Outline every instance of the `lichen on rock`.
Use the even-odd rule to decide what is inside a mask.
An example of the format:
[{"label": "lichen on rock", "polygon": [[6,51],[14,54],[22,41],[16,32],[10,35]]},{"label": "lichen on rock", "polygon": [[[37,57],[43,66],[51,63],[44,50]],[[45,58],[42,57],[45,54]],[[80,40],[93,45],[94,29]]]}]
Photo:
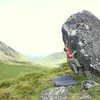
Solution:
[{"label": "lichen on rock", "polygon": [[67,98],[67,94],[66,87],[64,86],[60,87],[57,87],[53,88],[43,91],[40,93],[40,97],[39,100],[66,100]]}]

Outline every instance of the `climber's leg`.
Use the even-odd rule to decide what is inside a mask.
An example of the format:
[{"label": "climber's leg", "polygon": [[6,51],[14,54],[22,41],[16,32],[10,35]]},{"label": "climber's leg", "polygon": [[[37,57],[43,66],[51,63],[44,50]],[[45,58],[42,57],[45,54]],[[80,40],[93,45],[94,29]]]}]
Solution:
[{"label": "climber's leg", "polygon": [[68,63],[72,70],[72,72],[73,70],[75,74],[79,74],[78,73],[77,67],[73,58],[69,60],[68,59]]},{"label": "climber's leg", "polygon": [[78,66],[78,68],[82,66],[80,65],[78,60],[76,58],[72,58],[73,60],[73,64],[74,62],[77,68]]},{"label": "climber's leg", "polygon": [[73,70],[75,74],[78,74],[79,73],[76,66],[74,65],[76,64],[72,64]]}]

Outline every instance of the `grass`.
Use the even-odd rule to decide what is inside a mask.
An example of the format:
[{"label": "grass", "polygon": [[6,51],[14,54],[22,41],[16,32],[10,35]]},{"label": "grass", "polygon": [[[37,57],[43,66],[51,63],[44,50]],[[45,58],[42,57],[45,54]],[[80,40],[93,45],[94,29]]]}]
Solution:
[{"label": "grass", "polygon": [[11,79],[21,76],[27,73],[35,72],[39,72],[45,70],[47,70],[47,68],[42,66],[38,64],[33,63],[35,64],[30,63],[20,64],[11,64],[0,62],[0,80]]},{"label": "grass", "polygon": [[[34,71],[30,73],[24,75],[22,76],[21,74],[21,77],[16,77],[18,78],[8,80],[4,80],[0,82],[0,100],[37,100],[39,99],[39,95],[41,92],[42,91],[49,88],[54,87],[55,87],[53,83],[51,83],[51,80],[60,75],[69,74],[74,75],[72,76],[76,79],[77,83],[78,81],[79,83],[71,87],[67,87],[67,88],[69,92],[68,97],[67,95],[67,100],[75,100],[73,99],[78,100],[76,99],[83,95],[83,93],[81,91],[81,83],[82,81],[87,79],[88,78],[79,75],[75,76],[72,72],[69,67],[66,63],[62,63],[60,67],[47,70],[42,70],[38,72],[36,71]],[[89,91],[87,91],[90,97],[90,99],[88,100],[100,100],[100,95],[99,97],[100,92],[100,88],[99,86],[91,88]],[[98,82],[100,82],[99,79]]]},{"label": "grass", "polygon": [[34,72],[27,74],[26,74],[18,78],[9,80],[4,80],[0,82],[0,100],[17,100],[15,99],[20,100],[38,100],[39,94],[42,91],[48,88],[53,87],[54,87],[54,83],[53,85],[50,81],[51,80],[55,77],[59,76],[60,75],[66,74],[67,72],[70,73],[72,72],[68,69],[67,71],[64,69],[67,69],[63,67],[63,66],[59,68],[56,68],[48,70],[43,70],[37,73],[38,72]]},{"label": "grass", "polygon": [[89,93],[92,97],[93,98],[95,99],[93,100],[100,100],[100,85],[98,86],[97,86],[90,88],[88,92],[89,92]]}]

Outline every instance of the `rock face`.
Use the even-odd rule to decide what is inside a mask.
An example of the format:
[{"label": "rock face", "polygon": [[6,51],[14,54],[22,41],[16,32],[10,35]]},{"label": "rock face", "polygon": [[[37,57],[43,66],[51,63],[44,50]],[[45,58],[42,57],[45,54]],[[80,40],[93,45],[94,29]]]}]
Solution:
[{"label": "rock face", "polygon": [[[62,28],[62,32],[64,44],[69,46],[73,53],[74,50],[76,50],[78,55],[77,58],[80,64],[83,65],[83,70],[86,71],[90,71],[91,73],[94,72],[95,74],[99,74],[100,70],[100,20],[91,13],[87,11],[83,10],[82,12],[77,12],[79,13],[74,14],[68,18],[68,20],[63,24]],[[69,41],[68,42],[68,43],[65,42]]]},{"label": "rock face", "polygon": [[66,89],[63,85],[62,87],[57,87],[50,89],[49,89],[45,91],[41,92],[40,97],[40,99],[38,100],[66,100],[67,98],[67,94]]}]

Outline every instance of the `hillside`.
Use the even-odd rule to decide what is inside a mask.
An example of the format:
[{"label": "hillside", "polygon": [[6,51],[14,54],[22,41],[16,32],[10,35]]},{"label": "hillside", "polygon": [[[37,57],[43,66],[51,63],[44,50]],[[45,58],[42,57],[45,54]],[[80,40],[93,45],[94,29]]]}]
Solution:
[{"label": "hillside", "polygon": [[9,46],[4,43],[0,41],[0,61],[13,62],[17,63],[20,62],[29,61],[25,59],[25,57],[20,54]]},{"label": "hillside", "polygon": [[59,75],[61,75],[67,73],[65,72],[70,73],[70,72],[69,68],[67,72],[65,69],[59,68],[54,68],[56,69],[52,69],[43,71],[44,70],[37,72],[36,71],[22,76],[21,77],[10,80],[5,80],[0,82],[0,100],[38,100],[38,97],[41,90],[48,88],[53,87],[53,84],[49,83],[49,79],[50,80],[55,77]]},{"label": "hillside", "polygon": [[14,64],[16,63],[11,64],[3,62],[0,62],[0,80],[12,79],[18,77],[19,77],[25,74],[33,72],[40,72],[44,70],[47,70],[48,68],[44,66],[34,63],[28,62],[20,64]]},{"label": "hillside", "polygon": [[54,53],[52,54],[47,56],[46,59],[55,60],[64,59],[65,57],[65,53],[63,52],[56,52],[58,53]]},{"label": "hillside", "polygon": [[52,67],[58,67],[61,63],[66,62],[66,57],[64,52],[56,52],[58,53],[54,53],[49,55],[48,56],[41,59],[35,61],[38,63]]},{"label": "hillside", "polygon": [[[60,75],[68,74],[72,74],[75,79],[75,80],[79,82],[80,83],[74,86],[70,86],[65,88],[68,89],[69,92],[66,100],[79,100],[78,98],[83,95],[85,94],[81,90],[81,82],[84,80],[86,80],[86,77],[73,75],[71,71],[67,65],[66,63],[61,65],[63,66],[61,67],[55,68],[50,70],[44,71],[38,73],[34,72],[34,73],[27,74],[18,78],[11,80],[4,81],[0,82],[0,100],[39,100],[39,95],[41,91],[48,89],[52,87],[52,88],[56,86],[49,81],[56,77]],[[100,86],[96,86],[96,87],[91,88],[87,93],[89,96],[89,100],[100,100]],[[98,81],[99,83],[100,81],[100,80]],[[82,98],[81,100],[83,100]]]}]

